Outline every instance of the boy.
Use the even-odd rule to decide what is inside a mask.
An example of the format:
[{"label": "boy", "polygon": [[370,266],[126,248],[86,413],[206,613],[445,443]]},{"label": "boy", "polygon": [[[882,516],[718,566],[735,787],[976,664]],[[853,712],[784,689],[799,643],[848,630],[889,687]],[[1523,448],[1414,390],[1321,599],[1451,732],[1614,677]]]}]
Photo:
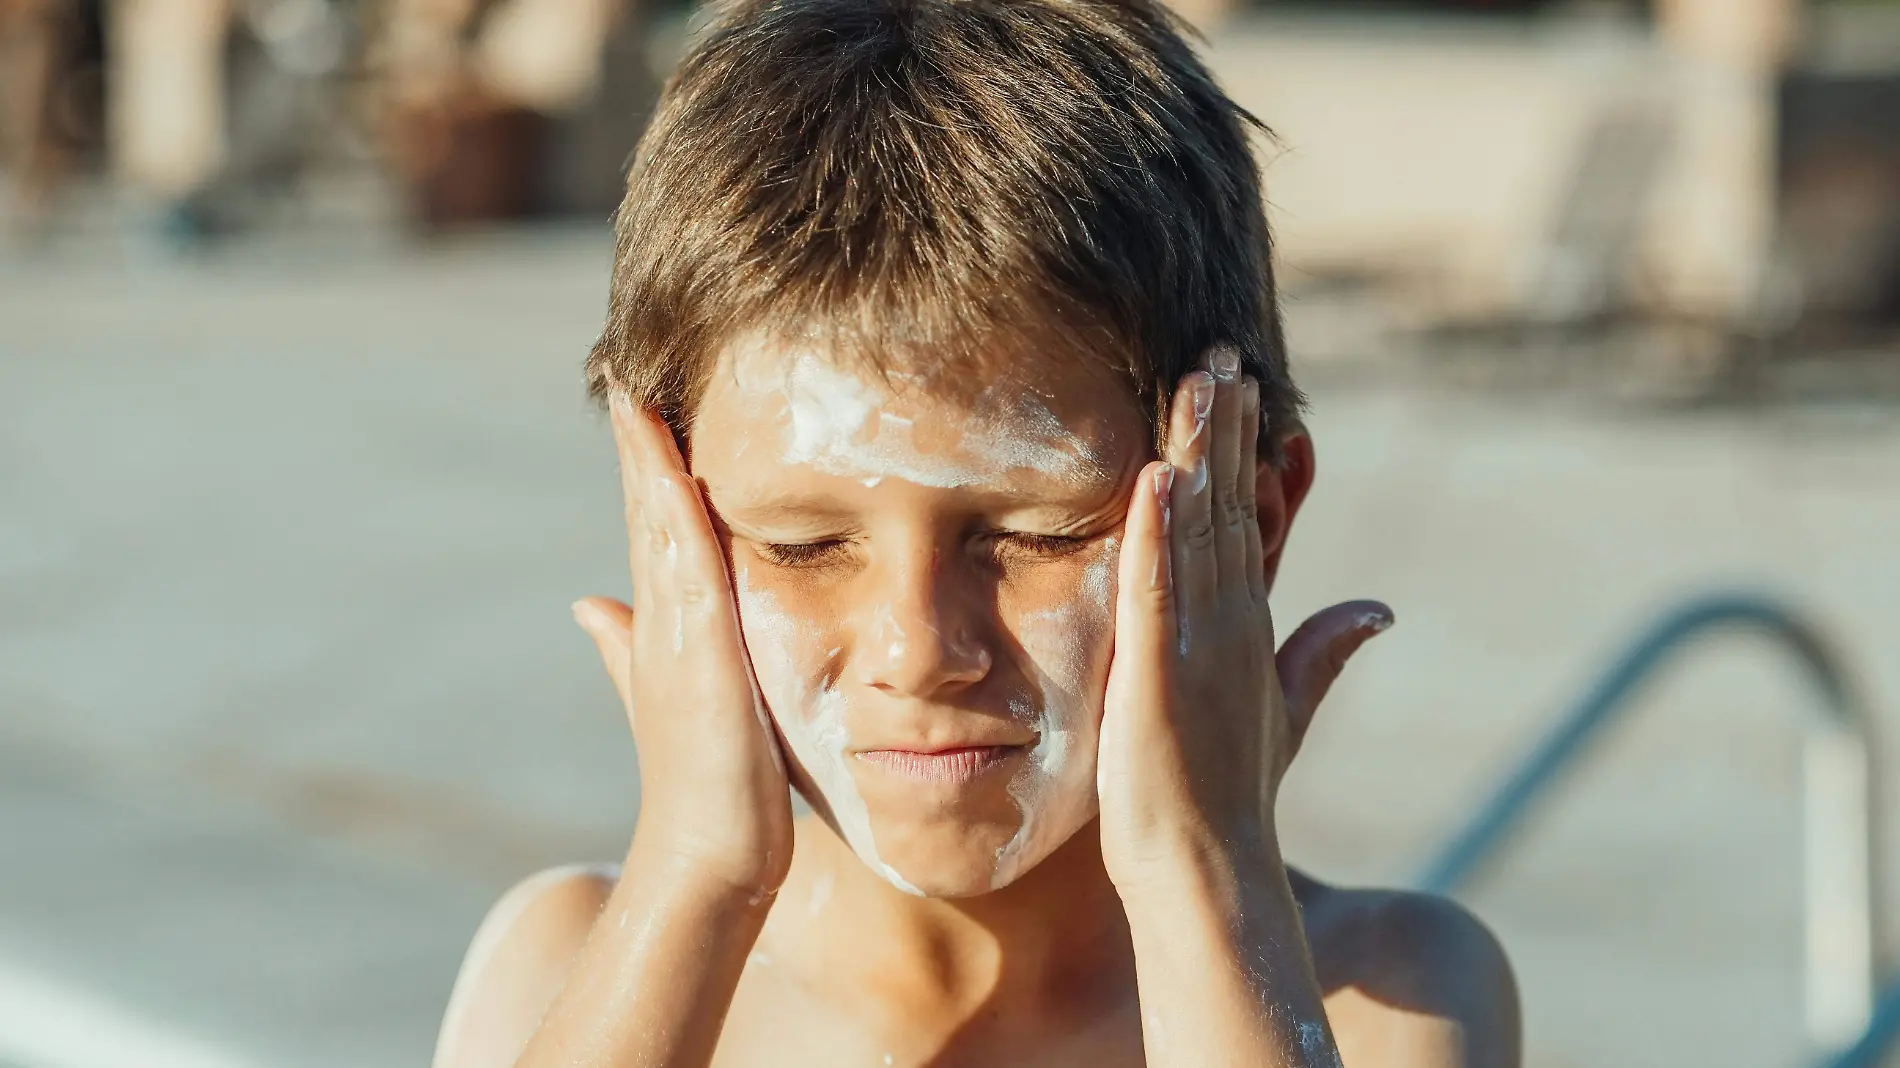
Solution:
[{"label": "boy", "polygon": [[[609,404],[623,476],[636,604],[590,598],[575,605],[629,711],[640,755],[643,806],[622,868],[547,872],[514,889],[485,921],[458,979],[437,1052],[437,1065],[1079,1065],[1508,1068],[1519,1061],[1515,988],[1500,949],[1476,921],[1447,901],[1325,887],[1283,864],[1273,798],[1316,705],[1348,655],[1392,618],[1376,601],[1322,611],[1274,651],[1266,594],[1315,468],[1282,347],[1250,120],[1219,92],[1163,10],[1144,0],[745,0],[727,8],[682,64],[636,157],[623,207],[608,324],[588,363],[591,388]],[[815,814],[793,819],[793,789]]]}]

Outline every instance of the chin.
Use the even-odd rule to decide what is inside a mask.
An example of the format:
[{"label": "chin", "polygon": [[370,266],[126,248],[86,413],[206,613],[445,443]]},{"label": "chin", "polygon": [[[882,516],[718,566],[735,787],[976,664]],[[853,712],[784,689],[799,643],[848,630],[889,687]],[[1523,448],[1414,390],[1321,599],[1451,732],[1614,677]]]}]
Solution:
[{"label": "chin", "polygon": [[967,899],[1002,890],[1017,881],[1048,857],[1088,821],[1084,818],[1064,827],[1053,827],[1039,821],[1026,833],[1021,817],[1014,813],[1006,821],[976,821],[938,820],[904,826],[876,820],[878,850],[873,867],[900,888],[930,898]]},{"label": "chin", "polygon": [[912,891],[931,898],[956,899],[977,897],[999,888],[996,884],[999,852],[1009,840],[1015,828],[1000,828],[993,825],[919,828],[908,834],[893,834],[881,839],[880,860],[891,868]]},{"label": "chin", "polygon": [[819,789],[797,767],[793,777],[815,813],[869,869],[899,889],[923,897],[950,899],[974,898],[1010,886],[1063,845],[1097,814],[1093,777],[1044,792],[1025,810],[1007,778],[988,776],[969,783],[921,785],[880,776],[860,777],[845,796],[835,798]]}]

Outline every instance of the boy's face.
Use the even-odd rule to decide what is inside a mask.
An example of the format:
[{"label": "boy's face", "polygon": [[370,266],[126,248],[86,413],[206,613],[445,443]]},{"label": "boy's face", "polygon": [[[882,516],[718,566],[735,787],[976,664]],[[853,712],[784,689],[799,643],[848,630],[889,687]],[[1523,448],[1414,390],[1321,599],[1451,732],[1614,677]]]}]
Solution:
[{"label": "boy's face", "polygon": [[935,896],[968,896],[1008,885],[1094,818],[1096,745],[1111,649],[1119,536],[1133,480],[1152,453],[1147,423],[1125,388],[1081,368],[1039,366],[1033,382],[995,383],[970,403],[830,361],[820,352],[752,345],[735,347],[722,361],[701,403],[691,437],[692,471],[705,485],[730,549],[743,631],[764,699],[789,745],[795,785],[868,865],[901,888]]}]

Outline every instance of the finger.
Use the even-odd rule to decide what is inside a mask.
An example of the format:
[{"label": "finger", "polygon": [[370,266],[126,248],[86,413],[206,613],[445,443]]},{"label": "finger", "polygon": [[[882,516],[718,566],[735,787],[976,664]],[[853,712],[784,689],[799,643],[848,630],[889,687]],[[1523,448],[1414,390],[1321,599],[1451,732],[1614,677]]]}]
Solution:
[{"label": "finger", "polygon": [[[708,526],[697,486],[684,471],[684,463],[669,428],[654,412],[634,411],[623,432],[635,478],[634,494],[641,503],[641,523],[645,533],[645,557],[643,565],[648,587],[643,618],[666,629],[675,653],[683,646],[685,621],[682,613],[690,606],[714,603],[715,588],[706,571],[704,545],[695,535]],[[719,589],[725,588],[723,566],[719,572]]]},{"label": "finger", "polygon": [[[1115,658],[1165,658],[1177,654],[1177,600],[1175,595],[1173,537],[1173,496],[1180,481],[1175,467],[1163,461],[1146,465],[1138,477],[1131,499],[1119,559],[1115,649]],[[1159,692],[1134,696],[1143,707],[1158,707]],[[1166,676],[1144,676],[1147,684],[1162,686]]]},{"label": "finger", "polygon": [[698,484],[688,475],[671,433],[658,419],[648,415],[635,422],[630,437],[645,478],[645,490],[652,513],[649,524],[658,528],[648,566],[655,584],[656,626],[672,626],[669,638],[674,652],[682,651],[687,626],[723,647],[738,647],[736,608],[724,557]]},{"label": "finger", "polygon": [[786,780],[788,745],[766,709],[749,661],[725,553],[712,523],[710,510],[699,483],[690,476],[670,430],[656,418],[647,418],[635,434],[647,469],[660,472],[649,479],[650,498],[667,531],[666,548],[657,567],[662,577],[659,610],[666,616],[654,630],[666,630],[650,639],[668,642],[675,657],[686,651],[690,632],[693,647],[707,649],[729,678],[743,678],[749,689],[744,696],[764,737],[764,752],[778,781]]},{"label": "finger", "polygon": [[1276,667],[1285,697],[1291,735],[1295,751],[1312,721],[1318,706],[1352,655],[1369,639],[1390,627],[1395,620],[1391,609],[1380,601],[1362,600],[1334,605],[1308,618],[1282,645],[1276,655]]},{"label": "finger", "polygon": [[587,597],[573,603],[572,610],[576,622],[593,641],[616,691],[630,718],[633,714],[631,679],[631,634],[634,611],[624,603],[603,597]]},{"label": "finger", "polygon": [[1243,593],[1251,600],[1249,580],[1243,569],[1245,549],[1244,522],[1239,501],[1240,461],[1241,383],[1239,379],[1239,354],[1231,345],[1221,344],[1208,351],[1206,362],[1218,385],[1210,427],[1209,460],[1213,490],[1214,552],[1220,595]]},{"label": "finger", "polygon": [[787,772],[782,740],[760,697],[747,656],[727,562],[700,485],[690,475],[671,431],[656,415],[644,411],[632,422],[627,436],[642,477],[652,548],[647,564],[654,592],[654,617],[644,623],[639,639],[643,655],[653,654],[666,671],[686,669],[682,654],[694,655],[693,665],[708,663],[728,680],[744,680],[745,693],[728,695],[750,707],[764,736],[763,753],[780,783]]},{"label": "finger", "polygon": [[626,392],[615,390],[609,395],[609,413],[618,458],[624,506],[624,517],[629,549],[629,568],[635,602],[644,608],[649,605],[651,592],[647,564],[650,554],[650,534],[644,505],[645,489],[634,437],[639,416]]},{"label": "finger", "polygon": [[1263,544],[1258,518],[1257,490],[1259,457],[1258,445],[1261,432],[1260,407],[1260,385],[1255,379],[1249,378],[1243,380],[1239,445],[1240,467],[1237,477],[1237,495],[1244,528],[1242,562],[1248,587],[1256,604],[1264,606],[1267,602]]},{"label": "finger", "polygon": [[1212,604],[1217,576],[1212,553],[1214,530],[1208,450],[1216,384],[1209,373],[1197,370],[1184,377],[1171,406],[1166,458],[1177,474],[1172,480],[1169,522],[1172,583],[1183,648],[1191,632],[1188,622],[1197,605]]}]

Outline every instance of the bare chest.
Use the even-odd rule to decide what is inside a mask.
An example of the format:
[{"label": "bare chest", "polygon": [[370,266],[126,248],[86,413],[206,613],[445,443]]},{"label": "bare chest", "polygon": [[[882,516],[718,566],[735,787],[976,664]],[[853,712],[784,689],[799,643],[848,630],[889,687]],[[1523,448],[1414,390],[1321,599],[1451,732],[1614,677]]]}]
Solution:
[{"label": "bare chest", "polygon": [[[742,984],[727,1018],[713,1068],[886,1068],[1142,1068],[1145,1064],[1138,1013],[1133,1007],[1090,1021],[1000,1030],[981,1017],[960,1028],[923,1024],[870,999],[848,1011],[781,983],[750,974]],[[1346,1065],[1408,1064],[1409,1058],[1390,1048],[1392,1037],[1415,1034],[1417,1028],[1392,1028],[1393,1010],[1369,999],[1352,987],[1329,992],[1324,1003]]]},{"label": "bare chest", "polygon": [[724,1026],[714,1062],[717,1068],[955,1068],[1143,1068],[1139,1015],[1133,1005],[1079,1020],[1033,1019],[1004,1005],[985,1005],[963,1021],[929,1019],[875,998],[858,999],[854,1004],[816,994],[751,968],[740,986]]}]

